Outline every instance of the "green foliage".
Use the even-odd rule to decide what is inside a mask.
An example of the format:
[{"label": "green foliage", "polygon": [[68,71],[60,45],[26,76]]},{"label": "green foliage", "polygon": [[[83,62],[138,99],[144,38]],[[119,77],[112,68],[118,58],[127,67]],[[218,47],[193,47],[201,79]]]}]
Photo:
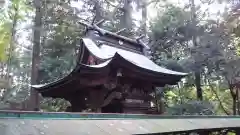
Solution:
[{"label": "green foliage", "polygon": [[151,22],[151,33],[152,31],[154,36],[155,35],[162,34],[162,32],[172,31],[175,31],[176,29],[186,25],[190,19],[190,12],[185,11],[182,9],[172,5],[167,5],[167,6],[164,12],[159,12],[157,17],[156,18],[156,19]]},{"label": "green foliage", "polygon": [[42,83],[50,82],[63,77],[67,75],[72,70],[75,65],[76,60],[76,56],[75,52],[77,48],[76,47],[79,43],[78,39],[80,39],[82,34],[82,29],[75,24],[78,18],[77,16],[72,13],[73,11],[68,2],[56,2],[51,3],[50,5],[45,5],[47,10],[44,12],[47,13],[43,17],[43,27],[46,28],[44,32],[44,36],[42,39],[41,61],[41,65],[39,73],[39,82]]},{"label": "green foliage", "polygon": [[201,101],[190,101],[184,104],[182,104],[176,105],[167,109],[167,114],[176,115],[213,115],[215,114],[214,109],[214,108],[210,103]]},{"label": "green foliage", "polygon": [[1,32],[0,39],[0,61],[5,62],[7,59],[7,53],[6,51],[9,46],[11,39],[11,32],[12,24],[10,20],[9,20],[10,18],[5,14],[1,14],[0,17],[0,34]]},{"label": "green foliage", "polygon": [[219,99],[217,97],[218,95],[223,105],[224,109],[228,108],[226,112],[231,112],[231,106],[232,104],[230,92],[229,90],[218,90],[216,93],[212,91],[212,89],[208,87],[204,87],[203,89],[204,93],[204,101],[196,101],[196,96],[195,87],[184,87],[186,88],[174,89],[170,89],[166,91],[165,95],[166,103],[168,106],[167,113],[172,114],[176,114],[180,115],[181,114],[188,115],[192,115],[196,114],[203,115],[224,114],[225,114],[224,110],[221,107],[219,103]]},{"label": "green foliage", "polygon": [[[224,114],[227,109],[227,112],[231,112],[231,106],[232,104],[230,92],[227,88],[220,88],[220,83],[216,84],[215,81],[218,80],[222,81],[222,75],[219,71],[223,69],[222,61],[226,62],[229,59],[224,59],[223,56],[229,56],[233,53],[227,50],[228,46],[227,45],[232,41],[227,33],[226,35],[225,27],[219,27],[218,22],[209,19],[204,23],[199,23],[203,20],[200,20],[201,16],[199,14],[197,21],[198,25],[197,27],[193,27],[190,20],[191,14],[188,9],[184,9],[171,5],[166,5],[164,12],[159,12],[158,16],[150,22],[150,29],[148,33],[152,42],[153,54],[153,60],[157,63],[170,69],[178,71],[185,71],[189,72],[193,71],[197,68],[201,68],[202,76],[202,86],[204,98],[204,102],[195,101],[196,99],[196,90],[194,86],[194,77],[190,75],[184,81],[180,82],[179,86],[174,86],[165,88],[165,98],[169,114]],[[41,83],[53,81],[64,76],[70,72],[74,65],[75,57],[73,54],[77,43],[77,38],[81,38],[82,32],[74,23],[81,19],[72,13],[72,9],[67,2],[54,2],[50,5],[45,6],[47,9],[43,18],[45,33],[42,41],[40,78],[38,79]],[[110,30],[116,31],[116,30],[120,29],[121,17],[121,10],[116,10],[116,12],[110,8],[104,8],[111,5],[104,3],[103,2],[101,10],[101,17],[110,20],[102,26]],[[59,104],[52,105],[49,101],[42,104],[46,110],[58,111],[63,102],[58,101]],[[192,47],[191,43],[192,35],[196,35],[199,40],[199,47]],[[95,4],[88,1],[83,1],[88,5],[93,5]],[[87,8],[88,12],[94,13],[94,11]],[[119,4],[116,0],[110,4]],[[113,19],[109,19],[113,12],[114,14]],[[134,29],[137,29],[135,25],[133,25]],[[211,85],[208,81],[213,82]],[[59,100],[51,101],[52,102],[56,102]],[[78,13],[82,13],[79,9]]]},{"label": "green foliage", "polygon": [[151,46],[153,50],[153,60],[159,64],[163,64],[162,61],[175,60],[177,60],[186,57],[189,53],[187,49],[188,48],[188,44],[187,42],[191,39],[192,31],[190,25],[190,12],[184,10],[178,7],[176,7],[172,5],[167,5],[165,10],[163,11],[165,12],[159,12],[157,17],[153,20],[151,20],[149,33],[151,41]]},{"label": "green foliage", "polygon": [[0,34],[1,32],[0,39],[0,61],[2,61],[3,62],[7,60],[7,58],[6,49],[8,48],[11,38],[11,24],[8,22],[2,22],[0,25]]},{"label": "green foliage", "polygon": [[66,111],[66,109],[69,105],[70,107],[70,103],[67,101],[63,99],[46,99],[42,101],[41,106],[41,110],[45,111],[56,112],[62,112]]},{"label": "green foliage", "polygon": [[[27,32],[26,28],[22,29],[22,23],[31,18],[28,15],[32,13],[32,8],[27,4],[28,0],[13,0],[7,2],[6,8],[3,8],[0,14],[0,61],[5,64],[1,68],[1,74],[2,74],[7,72],[15,78],[12,81],[12,86],[8,89],[1,90],[2,94],[1,95],[1,102],[5,103],[10,102],[20,103],[26,100],[28,96],[29,89],[30,71],[31,51],[29,52],[28,48],[24,48],[26,45],[26,41],[23,46],[22,43],[21,34]],[[9,49],[11,45],[11,50]]]},{"label": "green foliage", "polygon": [[[24,0],[11,0],[13,1],[9,1],[9,4],[6,9],[2,9],[2,11],[0,15],[0,34],[1,32],[0,39],[0,61],[5,62],[8,58],[8,51],[7,49],[9,48],[10,44],[14,43],[15,41],[12,42],[13,38],[12,36],[17,36],[12,33],[14,33],[14,29],[16,29],[17,28],[15,26],[17,25],[12,23],[16,23],[25,19],[24,16],[25,13],[31,10],[27,4],[25,3],[28,1]],[[16,20],[18,21],[13,21]]]}]

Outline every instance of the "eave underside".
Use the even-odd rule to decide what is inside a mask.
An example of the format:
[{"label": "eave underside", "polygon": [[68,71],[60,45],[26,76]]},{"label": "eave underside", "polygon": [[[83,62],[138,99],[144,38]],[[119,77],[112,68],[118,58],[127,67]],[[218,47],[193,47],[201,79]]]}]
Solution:
[{"label": "eave underside", "polygon": [[155,71],[150,72],[145,69],[132,65],[130,62],[126,61],[120,56],[115,56],[115,60],[110,60],[100,65],[89,66],[81,64],[80,64],[67,76],[55,82],[51,83],[42,86],[34,85],[35,89],[39,91],[44,96],[48,96],[52,97],[55,96],[62,97],[61,95],[67,96],[65,92],[69,93],[77,91],[75,90],[80,90],[82,91],[87,88],[96,86],[101,85],[108,82],[108,75],[111,74],[112,70],[117,68],[121,69],[122,73],[122,77],[120,78],[124,78],[130,80],[132,80],[131,79],[139,82],[143,82],[147,84],[150,83],[155,86],[162,87],[167,84],[172,85],[176,84],[183,76],[177,76],[169,74],[159,73],[153,72]]}]

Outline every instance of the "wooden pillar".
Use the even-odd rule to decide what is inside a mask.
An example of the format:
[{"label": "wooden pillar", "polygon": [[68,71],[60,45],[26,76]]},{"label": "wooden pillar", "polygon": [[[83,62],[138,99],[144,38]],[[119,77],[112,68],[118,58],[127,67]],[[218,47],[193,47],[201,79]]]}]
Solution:
[{"label": "wooden pillar", "polygon": [[156,105],[158,113],[163,114],[165,112],[165,108],[163,96],[163,88],[161,87],[157,88],[155,88],[155,96],[156,100],[155,98],[156,102]]}]

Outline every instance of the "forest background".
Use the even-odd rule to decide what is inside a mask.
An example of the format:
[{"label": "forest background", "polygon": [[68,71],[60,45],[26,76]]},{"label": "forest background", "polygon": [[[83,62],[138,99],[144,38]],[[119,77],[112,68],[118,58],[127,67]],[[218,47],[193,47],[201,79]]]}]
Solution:
[{"label": "forest background", "polygon": [[[191,73],[175,86],[166,86],[155,95],[158,100],[164,101],[165,105],[165,113],[172,115],[179,114],[192,115],[197,114],[201,115],[205,114],[214,115],[221,114],[232,115],[240,115],[240,95],[239,90],[240,78],[240,35],[239,14],[240,4],[237,0],[233,1],[217,0],[184,0],[180,1],[174,0],[78,0],[7,0],[5,1],[0,1],[1,6],[0,13],[0,65],[1,81],[5,80],[12,83],[8,83],[7,87],[2,87],[0,94],[0,109],[22,109],[31,108],[32,104],[36,97],[36,93],[30,89],[30,84],[40,84],[54,81],[67,75],[74,68],[76,60],[78,44],[79,39],[84,35],[85,28],[77,22],[83,21],[90,23],[94,20],[98,21],[104,18],[105,22],[101,27],[108,30],[115,32],[123,28],[127,29],[121,34],[135,39],[141,35],[147,36],[144,40],[151,48],[151,59],[156,63],[169,69]],[[69,103],[61,99],[51,99],[40,97],[40,108],[45,111],[64,111]]]}]

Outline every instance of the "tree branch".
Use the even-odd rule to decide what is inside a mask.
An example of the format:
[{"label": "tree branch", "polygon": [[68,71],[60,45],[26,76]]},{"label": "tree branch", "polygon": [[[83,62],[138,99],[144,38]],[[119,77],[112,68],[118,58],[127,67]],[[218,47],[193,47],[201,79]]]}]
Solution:
[{"label": "tree branch", "polygon": [[219,104],[222,109],[226,115],[230,115],[230,114],[224,107],[220,98],[217,93],[214,89],[212,85],[210,83],[209,79],[207,79],[208,82],[211,90],[216,96],[216,97],[219,102]]}]

